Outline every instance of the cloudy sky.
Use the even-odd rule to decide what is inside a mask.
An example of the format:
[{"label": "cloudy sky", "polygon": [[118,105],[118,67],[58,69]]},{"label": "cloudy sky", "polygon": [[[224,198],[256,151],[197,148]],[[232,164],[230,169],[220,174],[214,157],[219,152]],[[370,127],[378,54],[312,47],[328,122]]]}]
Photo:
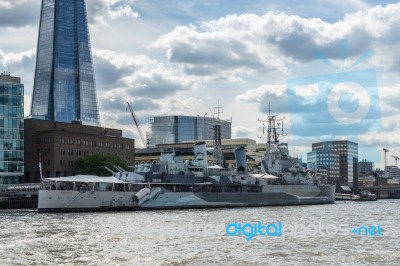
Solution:
[{"label": "cloudy sky", "polygon": [[[148,120],[154,115],[210,115],[218,103],[223,107],[222,119],[232,119],[233,137],[247,137],[263,141],[259,119],[266,119],[269,102],[273,113],[285,116],[285,130],[289,135],[283,139],[291,143],[291,153],[302,154],[310,150],[312,141],[347,139],[356,141],[360,144],[359,158],[375,161],[379,167],[383,163],[382,148],[390,149],[390,155],[400,156],[400,117],[399,113],[400,79],[400,3],[390,1],[332,0],[279,1],[213,0],[194,1],[190,0],[86,0],[102,126],[122,128],[125,136],[137,138],[138,134],[124,103],[129,100],[140,120],[144,131],[148,131]],[[33,81],[40,8],[40,0],[0,0],[0,69],[21,77],[25,87],[25,114],[29,115]],[[388,164],[395,164],[394,158],[388,156]]]}]

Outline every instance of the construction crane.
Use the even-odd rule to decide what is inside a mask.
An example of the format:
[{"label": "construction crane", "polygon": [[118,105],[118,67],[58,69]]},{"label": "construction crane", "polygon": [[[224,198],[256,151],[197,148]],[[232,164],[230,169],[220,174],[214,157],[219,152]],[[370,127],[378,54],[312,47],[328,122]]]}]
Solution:
[{"label": "construction crane", "polygon": [[397,156],[393,156],[393,155],[391,156],[395,159],[396,163],[396,167],[397,166],[397,162],[400,158]]},{"label": "construction crane", "polygon": [[129,103],[130,102],[126,102],[131,113],[132,117],[134,121],[138,131],[144,147],[146,147],[146,143],[141,127],[137,118],[134,112]]},{"label": "construction crane", "polygon": [[386,161],[386,155],[388,151],[389,153],[389,150],[385,148],[383,148],[384,154],[384,165],[386,169],[386,164],[387,166]]}]

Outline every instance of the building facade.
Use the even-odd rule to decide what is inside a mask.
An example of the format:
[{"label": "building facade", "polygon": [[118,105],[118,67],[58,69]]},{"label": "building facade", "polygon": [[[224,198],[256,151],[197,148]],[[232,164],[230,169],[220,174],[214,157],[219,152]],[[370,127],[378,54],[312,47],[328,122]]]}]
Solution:
[{"label": "building facade", "polygon": [[29,183],[35,183],[40,181],[39,160],[41,163],[43,177],[52,177],[72,175],[77,174],[75,168],[76,164],[79,159],[92,154],[101,152],[110,154],[119,155],[127,161],[128,165],[135,165],[134,143],[134,139],[122,138],[122,130],[83,125],[79,122],[68,123],[56,122],[27,118],[25,121],[25,173],[24,182]]},{"label": "building facade", "polygon": [[370,162],[364,159],[365,160],[362,160],[358,163],[359,167],[359,174],[366,175],[373,172],[374,170],[374,163],[372,162]]},{"label": "building facade", "polygon": [[[246,150],[246,152],[255,152],[257,149],[257,145],[255,140],[247,138],[236,138],[234,139],[222,139],[221,142],[222,149],[226,150],[231,149],[232,151],[236,148],[240,147],[244,147]],[[207,140],[206,143],[207,147],[213,147],[213,140]]]},{"label": "building facade", "polygon": [[24,121],[23,117],[24,113],[24,86],[19,77],[13,77],[8,73],[2,73],[0,76],[0,184],[13,184],[19,182],[19,177],[23,176],[24,172]]},{"label": "building facade", "polygon": [[399,170],[398,166],[386,166],[385,169],[385,175],[391,177],[391,178],[400,179],[400,168]]},{"label": "building facade", "polygon": [[358,145],[357,143],[345,140],[341,140],[339,141],[330,141],[315,143],[312,144],[312,152],[307,153],[307,162],[309,167],[322,168],[327,169],[328,181],[335,181],[340,185],[348,186],[354,189],[358,188]]},{"label": "building facade", "polygon": [[214,134],[213,125],[220,125],[222,139],[231,139],[231,122],[223,120],[208,117],[192,116],[155,116],[150,123],[150,147],[154,147],[159,144],[166,144],[181,143],[185,141],[208,140],[214,140]]},{"label": "building facade", "polygon": [[335,151],[331,150],[314,150],[316,151],[308,152],[307,155],[307,168],[318,169],[322,169],[326,172],[328,181],[332,182],[336,182],[338,181],[340,176],[339,173],[340,166],[339,165],[339,153]]},{"label": "building facade", "polygon": [[40,23],[36,59],[36,65],[32,98],[31,113],[32,117],[45,120],[65,122],[80,121],[86,125],[100,126],[100,123],[93,68],[85,4],[85,0],[42,0]]}]

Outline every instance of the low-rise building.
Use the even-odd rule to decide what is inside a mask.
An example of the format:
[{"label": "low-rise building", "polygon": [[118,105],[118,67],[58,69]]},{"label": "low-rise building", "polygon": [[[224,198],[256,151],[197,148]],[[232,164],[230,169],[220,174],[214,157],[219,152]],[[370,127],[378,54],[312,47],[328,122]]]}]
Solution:
[{"label": "low-rise building", "polygon": [[128,165],[134,165],[135,161],[134,147],[135,143],[133,139],[126,138],[122,137],[122,130],[84,125],[78,121],[70,123],[57,122],[28,118],[25,121],[25,173],[24,182],[30,183],[39,182],[40,180],[39,162],[41,162],[42,172],[43,177],[51,177],[64,176],[76,174],[75,166],[79,159],[92,154],[102,152],[122,156],[128,163]]}]

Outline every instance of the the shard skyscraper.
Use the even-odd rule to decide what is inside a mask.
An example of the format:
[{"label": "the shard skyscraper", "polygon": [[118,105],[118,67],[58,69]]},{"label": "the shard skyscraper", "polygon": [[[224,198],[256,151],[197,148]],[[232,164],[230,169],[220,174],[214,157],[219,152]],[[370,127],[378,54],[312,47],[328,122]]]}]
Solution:
[{"label": "the shard skyscraper", "polygon": [[85,0],[42,0],[40,23],[37,50],[36,65],[31,110],[32,117],[47,120],[65,122],[70,122],[76,120],[81,121],[84,125],[100,126],[99,114],[90,44],[86,11]]}]

